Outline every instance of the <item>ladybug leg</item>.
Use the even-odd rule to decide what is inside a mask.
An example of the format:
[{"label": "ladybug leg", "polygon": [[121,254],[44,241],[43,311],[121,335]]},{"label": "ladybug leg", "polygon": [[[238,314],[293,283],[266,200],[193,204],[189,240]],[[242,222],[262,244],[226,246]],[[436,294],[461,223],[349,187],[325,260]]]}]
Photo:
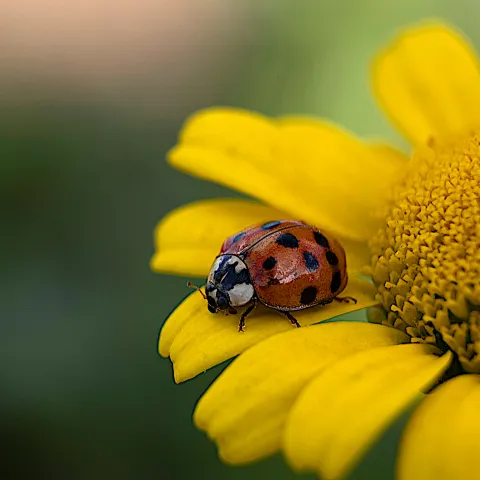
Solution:
[{"label": "ladybug leg", "polygon": [[248,314],[250,314],[255,307],[256,306],[256,302],[254,300],[253,302],[242,314],[239,323],[238,331],[241,332],[245,331],[243,329],[245,326],[245,318],[246,318]]},{"label": "ladybug leg", "polygon": [[282,312],[290,321],[292,324],[299,328],[301,326],[298,322],[293,315],[288,312]]},{"label": "ladybug leg", "polygon": [[352,303],[356,304],[357,302],[357,300],[355,298],[348,296],[346,297],[335,297],[334,300],[343,303]]},{"label": "ladybug leg", "polygon": [[232,314],[236,314],[238,313],[236,309],[230,306],[229,309],[229,313]]}]

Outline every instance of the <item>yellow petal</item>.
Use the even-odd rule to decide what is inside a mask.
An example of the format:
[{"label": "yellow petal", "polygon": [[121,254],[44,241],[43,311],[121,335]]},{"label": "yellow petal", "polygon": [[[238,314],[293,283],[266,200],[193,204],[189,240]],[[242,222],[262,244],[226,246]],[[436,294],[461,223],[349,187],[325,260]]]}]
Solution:
[{"label": "yellow petal", "polygon": [[374,64],[373,73],[373,81],[376,94],[387,114],[413,144],[424,144],[431,136],[439,137],[477,127],[480,123],[480,68],[475,52],[468,42],[461,34],[442,24],[433,23],[406,30],[381,54]]},{"label": "yellow petal", "polygon": [[278,335],[248,350],[232,363],[207,391],[199,402],[194,414],[194,420],[199,429],[205,430],[218,445],[221,458],[227,462],[236,464],[250,462],[280,450],[283,429],[288,412],[300,391],[313,376],[331,362],[360,351],[409,341],[409,337],[400,331],[392,328],[366,323],[354,323],[336,322],[303,329],[298,329]]},{"label": "yellow petal", "polygon": [[392,421],[414,400],[425,387],[432,385],[447,368],[451,360],[451,353],[438,358],[434,353],[439,351],[431,346],[414,344],[378,348],[351,356],[321,372],[301,393],[288,418],[284,438],[284,453],[294,468],[301,471],[313,470],[326,479],[336,479],[343,478]]},{"label": "yellow petal", "polygon": [[360,241],[368,240],[378,227],[378,220],[375,216],[376,210],[391,186],[402,172],[405,158],[395,150],[380,145],[369,146],[336,127],[323,122],[304,118],[285,118],[275,120],[242,110],[217,108],[202,111],[189,118],[182,132],[179,143],[167,156],[173,166],[193,175],[222,184],[257,198],[283,211],[293,218],[297,218],[330,231],[340,237]]},{"label": "yellow petal", "polygon": [[252,201],[239,199],[215,199],[200,201],[183,206],[172,211],[157,225],[155,232],[155,254],[150,262],[152,270],[164,273],[171,273],[183,275],[206,277],[215,258],[218,254],[225,239],[230,236],[253,224],[284,218],[285,213],[270,207]]},{"label": "yellow petal", "polygon": [[359,273],[361,273],[365,266],[369,265],[371,260],[371,253],[367,243],[343,238],[338,238],[346,253],[347,268],[350,278]]},{"label": "yellow petal", "polygon": [[399,480],[419,479],[424,480],[449,480],[478,478],[480,470],[480,419],[479,415],[480,399],[480,376],[471,374],[455,377],[439,387],[424,399],[413,415],[404,433],[399,453],[398,476]]},{"label": "yellow petal", "polygon": [[[254,201],[238,199],[212,199],[195,202],[178,208],[171,212],[160,221],[155,230],[155,252],[150,264],[152,270],[162,273],[170,273],[188,276],[206,277],[214,259],[218,254],[223,241],[229,236],[236,233],[249,226],[271,220],[288,219],[288,214],[281,211]],[[359,242],[348,239],[339,239],[346,252],[348,269],[350,273],[359,272],[362,267],[370,262],[370,254],[366,242]]]},{"label": "yellow petal", "polygon": [[[174,366],[174,376],[177,383],[185,381],[214,366],[239,354],[249,347],[277,333],[294,330],[289,320],[283,314],[259,305],[246,319],[246,327],[244,332],[238,332],[239,315],[212,314],[207,310],[206,303],[198,292],[194,292],[177,308],[167,320],[161,332],[159,349],[162,356],[170,356]],[[342,296],[351,296],[357,299],[357,304],[334,302],[325,306],[314,307],[300,312],[295,312],[295,316],[303,327],[316,323],[350,312],[365,308],[375,304],[373,286],[368,282],[356,278],[352,278]]]}]

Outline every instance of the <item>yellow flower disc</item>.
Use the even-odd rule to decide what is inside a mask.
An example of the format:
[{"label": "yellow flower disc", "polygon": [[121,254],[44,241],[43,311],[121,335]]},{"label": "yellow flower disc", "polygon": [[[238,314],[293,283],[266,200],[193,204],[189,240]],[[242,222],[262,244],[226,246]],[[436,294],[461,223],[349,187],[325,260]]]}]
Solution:
[{"label": "yellow flower disc", "polygon": [[371,311],[370,319],[406,331],[412,338],[412,342],[418,342],[435,344],[444,351],[450,349],[457,354],[462,369],[467,372],[480,372],[480,134],[471,133],[462,137],[451,138],[443,142],[433,141],[416,152],[406,175],[393,195],[393,203],[388,209],[386,225],[371,242],[372,256],[371,273],[377,288],[376,298],[383,308]]}]

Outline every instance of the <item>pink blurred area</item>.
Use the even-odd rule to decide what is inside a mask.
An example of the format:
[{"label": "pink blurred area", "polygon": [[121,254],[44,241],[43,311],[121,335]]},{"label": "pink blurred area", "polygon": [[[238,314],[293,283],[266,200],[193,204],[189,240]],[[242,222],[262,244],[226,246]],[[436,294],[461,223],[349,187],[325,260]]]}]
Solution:
[{"label": "pink blurred area", "polygon": [[118,101],[119,96],[127,103],[144,103],[153,96],[159,101],[163,99],[165,108],[200,93],[209,96],[202,88],[213,88],[202,78],[214,76],[222,60],[235,55],[235,46],[246,32],[249,2],[232,0],[0,0],[0,86],[3,98],[7,92],[14,91],[23,95],[35,94],[38,89],[54,91],[56,95],[61,95],[62,90],[93,93]]}]

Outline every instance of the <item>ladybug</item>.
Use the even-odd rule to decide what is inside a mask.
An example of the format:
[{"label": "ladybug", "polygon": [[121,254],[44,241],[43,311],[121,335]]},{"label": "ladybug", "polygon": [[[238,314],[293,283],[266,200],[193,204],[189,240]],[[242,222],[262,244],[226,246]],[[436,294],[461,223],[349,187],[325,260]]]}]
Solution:
[{"label": "ladybug", "polygon": [[338,298],[337,296],[345,289],[348,279],[344,249],[336,239],[314,227],[303,222],[290,220],[268,222],[250,227],[226,239],[211,268],[204,294],[200,291],[208,303],[208,309],[212,314],[221,311],[233,314],[237,313],[236,307],[249,306],[241,315],[238,331],[243,331],[245,319],[252,311],[258,302],[283,314],[296,326],[301,327],[291,312],[329,303],[335,300],[357,302],[352,297]]}]

